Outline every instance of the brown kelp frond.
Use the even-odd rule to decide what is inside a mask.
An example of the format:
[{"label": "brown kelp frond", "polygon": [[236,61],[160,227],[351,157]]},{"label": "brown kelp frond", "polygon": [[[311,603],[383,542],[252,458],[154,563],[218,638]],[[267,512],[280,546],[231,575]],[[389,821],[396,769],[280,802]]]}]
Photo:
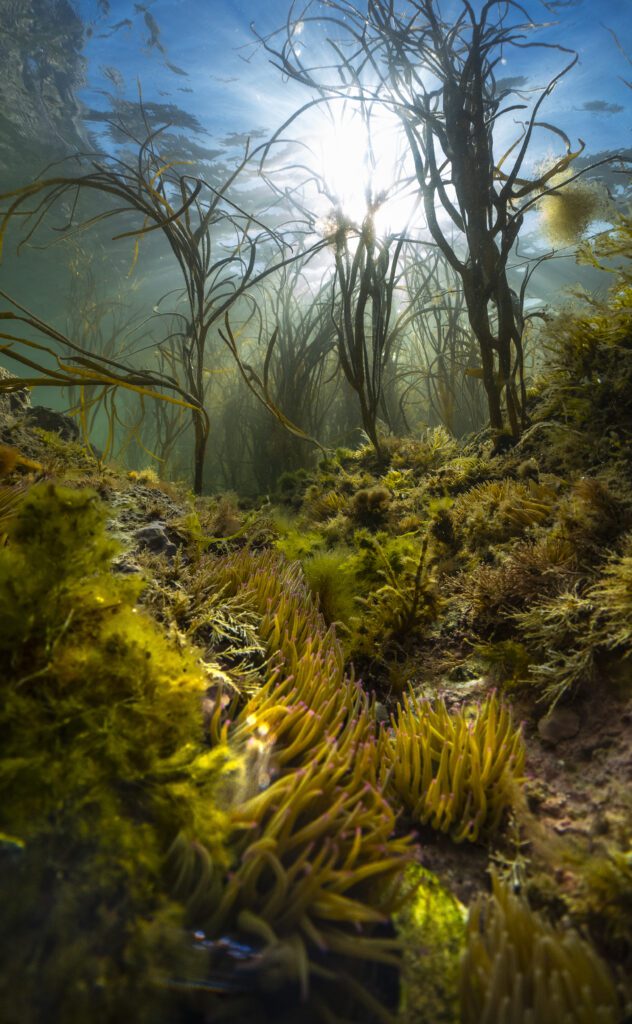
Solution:
[{"label": "brown kelp frond", "polygon": [[461,963],[461,1024],[528,1024],[532,1021],[547,1024],[619,1024],[622,1011],[615,986],[606,966],[589,943],[574,930],[555,928],[531,910],[525,900],[512,892],[509,886],[493,873],[491,898],[478,898],[470,909],[466,950]]},{"label": "brown kelp frond", "polygon": [[[0,346],[0,351],[5,352],[14,360],[34,371],[38,376],[0,379],[0,392],[11,392],[23,387],[48,386],[62,387],[76,385],[87,387],[121,388],[193,410],[200,416],[206,415],[199,403],[174,379],[155,370],[135,368],[94,353],[68,338],[55,328],[18,303],[9,295],[0,289],[0,297],[13,306],[17,312],[7,310],[0,312],[0,320],[19,324],[64,347],[68,354],[63,357],[54,347],[1,330],[0,337],[10,344]],[[34,355],[30,356],[22,353],[22,347]],[[49,366],[51,358],[56,369]]]},{"label": "brown kelp frond", "polygon": [[[266,371],[262,377],[248,364],[242,358],[239,345],[230,323],[228,310],[224,317],[224,329],[219,328],[219,335],[227,346],[236,363],[243,381],[254,396],[274,417],[280,425],[292,435],[317,447],[325,457],[327,453],[325,447],[316,439],[291,420],[275,402],[268,386]],[[279,329],[275,329],[267,343],[266,367],[274,349]]]},{"label": "brown kelp frond", "polygon": [[523,773],[525,752],[521,730],[514,729],[509,712],[494,694],[470,715],[462,711],[450,713],[442,701],[433,703],[417,699],[411,689],[393,717],[392,730],[382,735],[381,748],[387,789],[404,807],[414,821],[448,833],[455,842],[476,841],[495,832],[515,799],[518,785]]}]

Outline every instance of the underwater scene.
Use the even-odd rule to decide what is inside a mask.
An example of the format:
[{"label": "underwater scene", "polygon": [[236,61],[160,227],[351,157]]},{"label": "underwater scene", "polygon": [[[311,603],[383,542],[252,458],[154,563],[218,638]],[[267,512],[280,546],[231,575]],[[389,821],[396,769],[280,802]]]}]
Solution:
[{"label": "underwater scene", "polygon": [[623,0],[0,0],[0,1024],[632,1024],[632,6]]}]

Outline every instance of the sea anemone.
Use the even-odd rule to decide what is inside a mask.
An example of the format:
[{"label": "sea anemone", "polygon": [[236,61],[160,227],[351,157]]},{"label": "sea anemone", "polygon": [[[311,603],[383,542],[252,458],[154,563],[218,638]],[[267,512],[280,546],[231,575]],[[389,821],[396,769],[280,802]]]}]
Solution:
[{"label": "sea anemone", "polygon": [[496,831],[505,812],[513,803],[524,767],[525,750],[521,730],[513,728],[509,711],[493,695],[472,714],[461,711],[450,713],[442,700],[434,703],[418,699],[411,689],[398,707],[391,730],[382,736],[382,753],[386,767],[386,788],[404,807],[413,821],[450,834],[455,843],[467,840],[473,842]]},{"label": "sea anemone", "polygon": [[461,1024],[619,1024],[621,1013],[617,992],[607,969],[590,944],[571,928],[563,930],[549,924],[494,874],[492,878],[492,894],[490,898],[481,897],[472,904],[469,915],[467,945],[461,968]]}]

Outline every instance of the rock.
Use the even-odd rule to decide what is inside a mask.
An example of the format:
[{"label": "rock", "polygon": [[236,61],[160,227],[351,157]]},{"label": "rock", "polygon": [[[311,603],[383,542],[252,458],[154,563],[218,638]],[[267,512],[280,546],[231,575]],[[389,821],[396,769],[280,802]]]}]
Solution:
[{"label": "rock", "polygon": [[64,414],[42,406],[34,406],[26,411],[25,417],[27,424],[59,435],[64,441],[77,441],[79,437],[79,428],[72,418]]},{"label": "rock", "polygon": [[537,730],[542,739],[554,744],[566,739],[576,736],[580,728],[580,719],[576,712],[569,708],[556,708],[540,719],[537,725]]},{"label": "rock", "polygon": [[141,571],[138,565],[123,555],[112,562],[112,571],[119,574],[128,575],[137,574]]},{"label": "rock", "polygon": [[[21,388],[18,390],[10,392],[0,391],[0,420],[11,419],[14,417],[23,415],[26,410],[30,407],[31,402],[30,397],[30,393],[28,388]],[[4,367],[0,365],[0,380],[9,380],[17,376]]]},{"label": "rock", "polygon": [[169,557],[173,557],[177,551],[177,547],[170,538],[163,522],[156,520],[136,530],[134,533],[137,548],[141,550],[148,550],[155,554],[163,554]]},{"label": "rock", "polygon": [[480,683],[482,681],[478,676],[476,669],[472,665],[467,662],[461,662],[452,668],[448,674],[447,677],[450,682]]}]

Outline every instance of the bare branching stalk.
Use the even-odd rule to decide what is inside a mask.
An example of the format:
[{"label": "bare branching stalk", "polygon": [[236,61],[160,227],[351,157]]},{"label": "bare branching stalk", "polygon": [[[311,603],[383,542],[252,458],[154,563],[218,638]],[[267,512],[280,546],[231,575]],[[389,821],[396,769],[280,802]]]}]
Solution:
[{"label": "bare branching stalk", "polygon": [[374,223],[375,210],[369,206],[369,210],[359,230],[347,225],[343,219],[333,238],[335,266],[335,275],[332,286],[332,317],[335,327],[340,364],[346,379],[358,398],[363,428],[381,460],[382,453],[377,425],[378,416],[383,403],[383,385],[385,370],[389,362],[397,336],[403,328],[407,314],[398,314],[394,308],[394,299],[401,275],[399,264],[404,244],[403,236],[392,236],[381,240],[376,237]]}]

